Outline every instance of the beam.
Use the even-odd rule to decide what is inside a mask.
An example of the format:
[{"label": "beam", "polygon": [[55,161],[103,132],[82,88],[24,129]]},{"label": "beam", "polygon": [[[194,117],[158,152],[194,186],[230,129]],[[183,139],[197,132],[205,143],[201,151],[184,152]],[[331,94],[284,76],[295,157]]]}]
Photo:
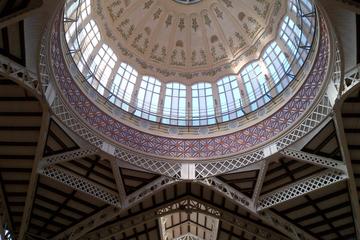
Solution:
[{"label": "beam", "polygon": [[[25,8],[0,18],[0,29],[18,22],[36,13],[38,9],[42,6],[43,3],[42,0],[31,0]],[[12,2],[14,0],[9,0],[9,2]]]},{"label": "beam", "polygon": [[47,136],[49,128],[50,122],[49,110],[46,107],[43,112],[40,132],[38,140],[38,144],[36,149],[35,158],[33,164],[31,175],[28,187],[27,193],[24,210],[21,223],[19,234],[19,240],[25,239],[25,235],[30,221],[31,213],[33,206],[34,199],[36,192],[36,188],[38,180],[38,173],[37,169],[43,155],[46,144]]},{"label": "beam", "polygon": [[117,193],[91,181],[86,178],[73,173],[56,166],[51,166],[40,170],[39,173],[71,187],[72,188],[83,192],[90,195],[111,205],[115,206],[119,206],[120,204]]},{"label": "beam", "polygon": [[122,206],[125,204],[126,198],[126,192],[125,190],[123,181],[119,167],[114,160],[109,160],[110,162],[113,174],[117,188],[120,202],[120,206]]},{"label": "beam", "polygon": [[254,207],[256,207],[258,201],[263,185],[263,184],[265,180],[266,174],[268,167],[268,162],[269,161],[265,160],[261,162],[261,166],[256,183],[253,194],[252,198],[253,204],[254,202]]},{"label": "beam", "polygon": [[[241,208],[253,214],[261,220],[280,232],[287,236],[291,239],[299,239],[299,235],[305,240],[315,240],[315,238],[303,230],[296,226],[292,223],[272,212],[268,210],[265,210],[259,213],[257,210],[252,207],[254,203],[250,200],[250,208],[246,207],[244,209],[244,204],[242,199],[244,199],[244,195],[221,181],[218,178],[214,181],[208,181],[209,186],[216,192],[220,193]],[[248,199],[245,195],[246,199]]]},{"label": "beam", "polygon": [[280,188],[261,196],[260,197],[257,209],[259,211],[275,206],[279,204],[295,198],[309,193],[319,189],[347,179],[348,177],[346,173],[338,170],[328,169],[296,182]]},{"label": "beam", "polygon": [[[0,221],[1,227],[0,225],[0,230],[3,230],[2,226],[5,224],[7,224],[8,225],[10,230],[13,230],[13,221],[12,221],[9,209],[9,205],[7,199],[8,196],[5,196],[5,192],[4,183],[2,179],[1,172],[0,175]],[[3,231],[1,231],[1,234],[3,234]]]},{"label": "beam", "polygon": [[357,188],[355,180],[354,173],[351,160],[351,157],[345,132],[344,131],[344,125],[342,117],[342,103],[345,99],[343,98],[335,104],[335,111],[334,120],[339,144],[341,153],[347,169],[348,177],[347,185],[349,190],[349,194],[353,215],[354,223],[356,231],[357,239],[360,239],[360,212],[359,199],[357,191]]},{"label": "beam", "polygon": [[286,238],[272,230],[268,229],[234,213],[226,210],[217,208],[211,204],[207,203],[196,197],[190,196],[186,196],[168,203],[161,204],[161,205],[143,212],[141,214],[120,220],[109,226],[106,226],[95,231],[90,234],[83,237],[84,240],[95,240],[99,239],[106,240],[114,238],[122,233],[142,224],[174,213],[191,211],[189,212],[198,212],[216,218],[244,231],[250,235],[256,237],[256,239],[269,240],[285,240]]},{"label": "beam", "polygon": [[341,91],[342,102],[346,96],[347,98],[348,92],[352,92],[352,88],[353,89],[358,87],[356,86],[360,84],[360,64],[358,64],[358,65],[349,70],[346,74],[345,72],[344,81],[343,79],[344,84],[344,88],[342,92]]},{"label": "beam", "polygon": [[248,197],[242,193],[241,193],[226,183],[215,177],[211,177],[213,178],[201,179],[203,180],[197,180],[198,183],[205,186],[209,187],[213,190],[217,192],[235,202],[244,209],[252,213],[256,213],[256,210],[254,202]]},{"label": "beam", "polygon": [[98,152],[99,154],[99,150],[98,148],[89,146],[90,147],[75,150],[59,154],[57,154],[45,157],[41,159],[39,166],[39,168],[46,168],[53,165],[60,163],[62,163],[73,160],[79,159],[97,154]]},{"label": "beam", "polygon": [[23,66],[17,63],[2,55],[0,55],[0,75],[9,79],[15,82],[26,89],[33,93],[40,101],[41,99],[42,94],[41,89],[41,85],[35,73],[31,72]]},{"label": "beam", "polygon": [[103,227],[82,237],[82,239],[91,240],[95,240],[99,239],[103,240],[110,239],[114,238],[127,231],[147,223],[148,222],[156,220],[162,216],[167,215],[167,213],[158,214],[158,211],[164,208],[175,205],[180,206],[184,204],[182,203],[187,201],[187,196],[178,198],[176,196],[173,200],[165,202],[159,205],[151,207],[150,209],[141,212],[137,214],[132,214],[127,217],[115,222],[115,223]]},{"label": "beam", "polygon": [[78,239],[87,233],[94,229],[115,218],[121,214],[127,211],[133,206],[152,196],[158,192],[178,182],[177,180],[172,179],[165,177],[161,177],[153,182],[152,182],[145,186],[141,189],[133,193],[126,198],[125,205],[121,208],[110,206],[87,218],[75,225],[56,235],[50,240],[74,240]]},{"label": "beam", "polygon": [[299,161],[304,162],[318,166],[331,169],[336,169],[342,171],[346,171],[346,167],[344,163],[340,161],[339,161],[329,158],[322,157],[317,155],[295,150],[290,148],[288,148],[280,152],[282,155],[288,158]]}]

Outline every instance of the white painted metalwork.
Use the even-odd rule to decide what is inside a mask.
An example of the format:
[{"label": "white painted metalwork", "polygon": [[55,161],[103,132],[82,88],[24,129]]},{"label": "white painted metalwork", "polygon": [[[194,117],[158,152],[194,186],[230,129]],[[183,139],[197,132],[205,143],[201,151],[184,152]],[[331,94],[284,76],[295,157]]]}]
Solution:
[{"label": "white painted metalwork", "polygon": [[116,185],[118,192],[119,199],[121,207],[123,207],[125,203],[126,195],[127,195],[126,192],[122,176],[121,175],[120,169],[118,165],[112,160],[110,160],[111,167],[112,169],[113,175]]},{"label": "white painted metalwork", "polygon": [[178,182],[178,180],[170,179],[166,177],[160,177],[160,178],[150,183],[127,197],[126,202],[122,208],[114,207],[108,207],[95,214],[73,226],[60,233],[51,239],[54,240],[74,240],[78,239],[83,236],[87,233],[94,229],[111,220],[135,205],[152,196],[162,190]]},{"label": "white painted metalwork", "polygon": [[111,205],[116,206],[120,205],[119,199],[117,194],[95,183],[90,181],[87,179],[60,168],[56,166],[51,166],[46,168],[39,170],[41,174],[60,182],[73,188],[88,194],[105,202]]},{"label": "white painted metalwork", "polygon": [[205,240],[203,239],[198,237],[190,233],[187,234],[182,236],[181,236],[175,239],[172,240]]},{"label": "white painted metalwork", "polygon": [[36,74],[30,71],[25,67],[17,63],[2,55],[0,55],[0,73],[1,77],[12,80],[19,84],[19,85],[23,86],[28,90],[34,94],[39,98],[41,97],[41,85],[37,78]]},{"label": "white painted metalwork", "polygon": [[49,127],[50,123],[50,114],[48,109],[44,109],[41,123],[41,127],[37,143],[36,151],[35,156],[33,163],[31,175],[30,180],[28,187],[23,213],[18,239],[22,240],[25,239],[25,235],[29,226],[30,219],[34,201],[34,195],[35,197],[39,176],[38,171],[38,167],[43,157],[44,150],[46,145],[46,140],[48,136]]},{"label": "white painted metalwork", "polygon": [[[358,190],[355,178],[354,173],[350,152],[348,147],[348,143],[344,129],[344,125],[342,116],[342,112],[341,108],[346,98],[342,98],[335,106],[335,114],[333,118],[337,135],[338,142],[342,156],[344,162],[346,166],[348,175],[348,179],[347,183],[351,205],[354,222],[357,239],[360,239],[360,210]],[[358,87],[354,88],[356,89],[351,89],[351,92],[358,91]]]},{"label": "white painted metalwork", "polygon": [[255,208],[258,201],[259,197],[260,196],[263,185],[266,175],[266,174],[268,167],[268,161],[265,160],[260,163],[261,164],[259,173],[257,179],[253,194],[252,199],[254,205]]},{"label": "white painted metalwork", "polygon": [[[11,231],[13,228],[12,223],[10,219],[10,214],[8,206],[6,201],[6,197],[2,188],[0,188],[0,224],[0,230],[3,230],[1,226],[4,226],[5,223],[9,228]],[[3,233],[3,231],[0,232]]]},{"label": "white painted metalwork", "polygon": [[129,216],[124,220],[120,220],[114,223],[101,228],[86,235],[79,239],[86,240],[92,240],[103,239],[101,240],[111,239],[117,236],[130,229],[132,229],[138,226],[151,221],[157,220],[161,215],[158,214],[158,210],[162,208],[166,208],[171,205],[181,205],[181,203],[186,202],[188,198],[184,197],[175,200],[169,203],[165,203],[158,206],[142,212],[138,214],[136,214]]},{"label": "white painted metalwork", "polygon": [[180,180],[173,179],[166,177],[161,177],[145,186],[126,197],[124,207],[127,207],[133,205],[133,204],[141,201],[149,196],[153,195],[153,192],[157,190],[162,189],[175,183],[179,181]]},{"label": "white painted metalwork", "polygon": [[155,158],[131,151],[123,149],[117,148],[114,155],[119,160],[118,165],[122,165],[120,161],[128,162],[134,165],[142,168],[149,171],[157,173],[163,175],[180,179],[181,177],[181,169],[182,163],[176,163],[163,161]]},{"label": "white painted metalwork", "polygon": [[306,232],[302,229],[296,226],[287,220],[281,217],[272,211],[270,210],[265,210],[259,213],[263,222],[268,224],[273,227],[287,236],[292,240],[316,240],[319,239],[315,237]]},{"label": "white painted metalwork", "polygon": [[73,112],[69,110],[63,102],[63,101],[58,95],[54,100],[51,107],[55,115],[67,126],[77,134],[85,140],[92,144],[96,147],[101,148],[103,144],[103,140],[92,130],[91,130],[82,123],[77,116],[75,116]]},{"label": "white painted metalwork", "polygon": [[301,180],[273,191],[267,194],[261,196],[258,203],[257,210],[260,211],[264,209],[269,208],[292,199],[309,193],[316,190],[344,180],[348,178],[347,174],[344,172],[339,170],[329,169],[313,175],[307,178]]},{"label": "white painted metalwork", "polygon": [[114,223],[108,226],[103,227],[80,238],[82,240],[95,240],[100,239],[105,240],[117,236],[123,232],[134,227],[156,219],[163,216],[181,211],[193,211],[203,213],[218,219],[253,236],[257,239],[268,240],[287,240],[287,238],[278,233],[260,225],[256,224],[248,219],[231,212],[220,209],[212,205],[194,197],[188,196],[175,200],[170,203],[162,205],[148,211],[145,211],[138,215]]},{"label": "white painted metalwork", "polygon": [[75,150],[59,154],[48,156],[43,158],[40,163],[39,167],[41,168],[45,168],[51,165],[53,165],[69,161],[83,158],[89,156],[91,156],[99,152],[99,149],[98,149],[94,147],[90,147],[88,148]]},{"label": "white painted metalwork", "polygon": [[159,216],[163,216],[168,215],[175,212],[183,211],[188,212],[192,212],[197,210],[212,216],[217,217],[221,217],[221,210],[218,209],[214,207],[200,202],[196,199],[192,197],[187,197],[183,199],[183,200],[175,202],[164,207],[159,208],[155,213]]},{"label": "white painted metalwork", "polygon": [[249,211],[249,212],[256,213],[256,208],[255,210],[254,205],[251,199],[245,195],[241,193],[232,187],[215,177],[211,177],[213,178],[209,178],[196,181],[203,185],[210,187],[214,190],[216,191],[235,202],[240,206]]},{"label": "white painted metalwork", "polygon": [[[222,182],[222,181],[214,177],[215,181],[208,181],[210,187],[214,190],[225,196],[229,199],[234,202],[240,207],[250,212],[263,221],[276,229],[292,239],[298,239],[293,236],[302,236],[301,240],[302,239],[310,240],[314,240],[315,238],[290,222],[282,218],[269,210],[265,209],[260,213],[253,209],[254,207],[254,202],[235,189]],[[248,202],[249,206],[243,204],[243,203],[240,199],[244,199]],[[224,214],[223,210],[221,214]],[[199,181],[204,181],[203,179]]]},{"label": "white painted metalwork", "polygon": [[333,159],[327,158],[304,152],[291,149],[292,148],[287,148],[280,152],[283,155],[289,158],[319,166],[321,167],[335,169],[340,170],[346,172],[346,167],[344,163]]},{"label": "white painted metalwork", "polygon": [[256,162],[264,158],[264,153],[262,148],[251,153],[236,156],[220,159],[216,162],[202,163],[195,163],[195,175],[196,179],[199,179],[213,176],[238,169],[247,166]]},{"label": "white painted metalwork", "polygon": [[346,73],[343,82],[344,80],[344,87],[342,91],[342,95],[346,94],[348,91],[360,83],[360,64],[350,70]]},{"label": "white painted metalwork", "polygon": [[278,149],[283,149],[301,138],[311,131],[324,120],[328,115],[332,113],[332,106],[330,102],[328,96],[327,98],[326,93],[321,99],[313,110],[314,111],[310,112],[306,119],[305,119],[294,129],[288,133],[286,135],[276,142]]},{"label": "white painted metalwork", "polygon": [[[196,199],[197,202],[204,205],[204,206],[208,205],[220,212],[221,212],[219,219],[224,222],[249,234],[253,236],[257,239],[270,240],[287,240],[288,238],[274,231],[262,226],[255,224],[247,218],[240,216],[233,212],[230,212],[224,209],[218,209],[199,199]],[[292,239],[292,233],[288,230],[292,228],[295,229],[297,233],[302,233],[302,230],[298,228],[291,223],[287,221],[283,221],[284,225],[279,225],[275,222],[280,220],[275,213],[273,216],[273,221],[269,221],[269,218],[264,217],[264,213],[260,214],[256,213],[255,217],[259,218],[262,221],[268,224]],[[310,235],[304,233],[304,239],[308,240],[313,239]]]}]

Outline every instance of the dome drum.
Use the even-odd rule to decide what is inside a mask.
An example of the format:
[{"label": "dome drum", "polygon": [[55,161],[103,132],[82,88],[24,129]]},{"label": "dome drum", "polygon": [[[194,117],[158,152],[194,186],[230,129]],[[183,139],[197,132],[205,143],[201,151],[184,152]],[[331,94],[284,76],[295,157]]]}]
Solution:
[{"label": "dome drum", "polygon": [[[118,109],[122,116],[117,119],[110,116],[104,106],[97,103],[104,99],[98,97],[98,90],[92,90],[93,94],[89,95],[82,87],[87,81],[78,70],[78,76],[73,74],[74,67],[79,67],[68,61],[72,55],[68,54],[62,55],[56,54],[65,50],[66,44],[60,30],[62,17],[57,15],[54,22],[55,29],[50,34],[52,48],[48,57],[52,64],[51,70],[56,80],[53,84],[55,88],[56,96],[50,104],[55,114],[69,127],[88,141],[119,159],[141,167],[148,166],[150,171],[160,172],[165,175],[180,178],[184,178],[181,173],[185,165],[195,169],[189,178],[198,178],[215,175],[249,165],[267,157],[277,152],[300,138],[323,121],[331,111],[331,104],[321,87],[330,83],[329,82],[327,73],[330,55],[328,46],[331,42],[327,30],[325,20],[320,16],[317,28],[314,43],[318,41],[316,48],[312,50],[310,56],[315,55],[311,65],[302,70],[305,79],[295,81],[298,85],[298,89],[289,96],[287,102],[277,109],[271,115],[265,114],[263,120],[241,130],[234,127],[230,134],[207,137],[208,132],[203,130],[204,137],[189,139],[178,138],[177,132],[172,136],[157,136],[130,126],[122,117],[130,115],[125,111]],[[156,87],[156,82],[149,77],[148,81]],[[142,121],[145,128],[150,128],[151,124],[144,124],[148,120]],[[81,117],[82,121],[75,121],[76,117]],[[318,71],[309,71],[315,67]]]}]

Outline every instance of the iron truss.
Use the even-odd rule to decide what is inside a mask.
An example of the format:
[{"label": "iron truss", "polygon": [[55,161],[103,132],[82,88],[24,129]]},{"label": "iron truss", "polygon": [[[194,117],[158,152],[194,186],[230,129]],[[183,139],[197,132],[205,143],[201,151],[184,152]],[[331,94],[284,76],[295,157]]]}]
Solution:
[{"label": "iron truss", "polygon": [[[289,146],[314,129],[333,112],[333,105],[329,95],[325,94],[304,120],[293,129],[275,142],[259,150],[243,155],[224,159],[220,162],[193,164],[194,174],[182,174],[184,164],[158,161],[153,158],[126,150],[117,148],[106,142],[81,123],[73,114],[54,91],[47,68],[46,50],[45,46],[48,40],[44,36],[41,48],[40,65],[40,77],[43,85],[39,84],[38,77],[23,67],[0,55],[0,70],[1,78],[11,79],[40,97],[44,93],[53,110],[54,114],[60,119],[74,132],[93,145],[92,146],[66,153],[42,158],[38,167],[38,173],[47,176],[72,188],[104,201],[109,207],[71,227],[53,238],[57,240],[64,239],[99,239],[92,236],[97,232],[88,233],[98,227],[158,192],[182,180],[191,180],[190,175],[199,183],[219,193],[279,231],[291,239],[315,239],[314,237],[280,216],[268,209],[284,202],[349,178],[346,164],[335,160],[290,149]],[[110,192],[106,189],[85,178],[61,169],[57,164],[103,152],[115,156],[111,161],[118,166],[124,161],[139,166],[152,172],[160,173],[164,176],[152,182],[126,197],[123,201],[119,199],[120,192]],[[260,194],[268,162],[267,157],[277,153],[295,160],[308,163],[326,168],[327,169],[314,175],[264,195]],[[277,233],[263,229],[258,225],[253,225],[247,220],[190,197],[187,197],[147,213],[138,217],[152,219],[180,209],[200,211],[232,224],[262,239],[286,239]],[[257,162],[261,163],[260,171],[255,190],[258,196],[254,198],[250,198],[213,176],[248,166]],[[339,83],[340,97],[344,98],[353,89],[358,87],[360,82],[360,67],[357,66],[344,75],[343,81],[338,78],[342,75],[338,67],[334,71],[334,84]],[[125,222],[121,225],[109,226],[100,234],[108,234],[101,239],[107,239],[109,235],[118,233],[130,226]],[[9,223],[6,203],[3,199],[4,195],[0,190],[0,215],[2,224]],[[190,239],[185,237],[179,239]]]}]

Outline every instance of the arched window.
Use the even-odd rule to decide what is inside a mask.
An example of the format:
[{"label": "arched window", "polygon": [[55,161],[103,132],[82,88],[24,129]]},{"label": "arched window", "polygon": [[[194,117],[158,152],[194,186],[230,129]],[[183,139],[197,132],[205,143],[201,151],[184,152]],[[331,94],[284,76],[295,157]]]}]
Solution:
[{"label": "arched window", "polygon": [[[75,20],[76,18],[76,14],[80,1],[75,1],[69,2],[67,1],[65,5],[64,18],[69,19]],[[64,22],[65,34],[67,42],[69,42],[75,37],[76,25],[77,23],[73,21],[67,21],[69,22]]]},{"label": "arched window", "polygon": [[[310,15],[315,11],[314,5],[308,0],[290,0],[289,3],[289,9],[298,17],[303,19],[301,20],[305,23],[306,29],[310,34],[314,32],[315,17]],[[302,30],[305,31],[305,29]]]},{"label": "arched window", "polygon": [[[67,42],[70,43],[69,47],[71,48],[75,46],[76,46],[77,49],[79,47],[76,42],[76,37],[75,35],[77,26],[79,27],[84,21],[91,13],[91,5],[90,0],[86,0],[82,1],[78,0],[80,1],[75,1],[70,4],[67,1],[66,9],[67,9],[64,13],[65,17],[71,19],[76,20],[76,16],[78,18],[76,22],[69,22],[66,24],[64,24],[66,34],[65,35]],[[92,19],[93,23],[92,25],[96,24],[95,23]],[[80,2],[82,4],[79,6]],[[78,29],[79,30],[82,28]]]},{"label": "arched window", "polygon": [[[79,53],[80,52],[75,53],[73,57],[75,62],[77,63],[79,70],[83,72],[85,66],[88,61],[91,54],[99,43],[101,39],[100,33],[98,28],[94,21],[92,19],[83,29],[80,33],[77,38],[77,42],[75,39],[74,47],[78,49],[81,45],[81,52]],[[82,58],[81,56],[82,53]]]},{"label": "arched window", "polygon": [[[281,92],[289,83],[293,78],[289,77],[291,75],[286,75],[286,73],[291,73],[290,64],[282,51],[276,42],[272,42],[266,49],[262,57],[262,59],[265,64],[267,68],[274,85],[276,85],[277,92]],[[281,80],[281,83],[278,82]]]},{"label": "arched window", "polygon": [[213,95],[212,91],[212,87],[210,83],[199,83],[192,85],[192,122],[194,126],[212,124],[216,123],[215,120],[215,113]]},{"label": "arched window", "polygon": [[244,82],[245,86],[248,96],[249,101],[251,104],[250,106],[253,111],[264,104],[270,100],[270,98],[266,95],[265,94],[268,90],[268,88],[265,77],[258,62],[257,61],[247,65],[241,72],[241,76]]},{"label": "arched window", "polygon": [[220,109],[222,116],[223,121],[227,121],[233,119],[234,119],[243,115],[243,111],[241,110],[242,104],[242,103],[239,86],[238,85],[237,77],[235,76],[227,76],[217,82],[218,89],[220,101]]},{"label": "arched window", "polygon": [[306,57],[307,54],[304,54],[304,52],[308,52],[304,48],[300,48],[300,46],[306,46],[308,45],[308,41],[305,35],[301,33],[301,31],[297,25],[296,25],[292,19],[287,16],[286,16],[283,21],[280,31],[280,37],[290,52],[295,58],[298,62],[300,66],[302,66]]},{"label": "arched window", "polygon": [[185,125],[186,123],[185,118],[186,120],[186,86],[182,84],[178,83],[167,83],[166,86],[165,97],[164,101],[163,114],[162,122],[166,124],[181,125]]},{"label": "arched window", "polygon": [[103,44],[91,64],[91,69],[95,75],[95,77],[101,82],[97,83],[92,83],[94,87],[96,87],[99,93],[103,95],[104,94],[104,90],[107,89],[107,84],[111,75],[113,69],[117,60],[117,57],[113,51],[108,45],[104,44]]},{"label": "arched window", "polygon": [[156,115],[157,115],[159,99],[160,95],[161,86],[161,82],[158,80],[152,77],[146,76],[144,76],[141,83],[137,98],[137,106],[138,110],[134,114],[141,117],[152,121],[156,121],[157,119]]},{"label": "arched window", "polygon": [[136,70],[129,65],[125,63],[121,63],[121,64],[116,74],[113,83],[112,81],[111,92],[117,97],[113,97],[109,100],[114,103],[123,109],[127,111],[129,110],[129,105],[126,103],[130,103],[132,95],[137,78],[138,74]]},{"label": "arched window", "polygon": [[83,22],[91,13],[91,0],[83,0],[81,5],[80,8],[80,12],[79,16]]}]

